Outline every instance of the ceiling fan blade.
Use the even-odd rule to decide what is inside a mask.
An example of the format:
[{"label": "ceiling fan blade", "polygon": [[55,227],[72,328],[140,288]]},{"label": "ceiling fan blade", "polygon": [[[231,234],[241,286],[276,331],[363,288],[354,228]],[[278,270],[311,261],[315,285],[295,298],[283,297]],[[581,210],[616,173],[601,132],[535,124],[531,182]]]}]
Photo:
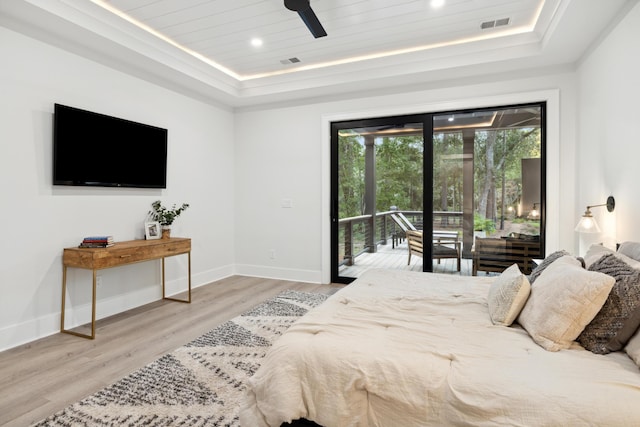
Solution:
[{"label": "ceiling fan blade", "polygon": [[327,36],[326,32],[313,10],[309,7],[310,8],[304,10],[298,11],[299,16],[300,16],[314,37],[317,38]]},{"label": "ceiling fan blade", "polygon": [[284,4],[287,9],[297,12],[314,37],[317,38],[327,36],[326,32],[310,5],[310,0],[284,0]]}]

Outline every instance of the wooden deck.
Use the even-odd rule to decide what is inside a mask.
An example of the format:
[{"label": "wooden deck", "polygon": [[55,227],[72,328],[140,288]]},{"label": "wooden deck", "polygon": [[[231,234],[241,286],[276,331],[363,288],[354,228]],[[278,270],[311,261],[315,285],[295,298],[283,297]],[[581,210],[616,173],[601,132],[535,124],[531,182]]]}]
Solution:
[{"label": "wooden deck", "polygon": [[[353,266],[341,266],[339,272],[341,277],[358,277],[365,271],[372,268],[394,269],[399,270],[422,271],[423,259],[415,256],[412,257],[411,264],[407,266],[408,254],[407,242],[405,241],[393,249],[390,241],[388,245],[379,245],[377,253],[364,253],[357,257]],[[442,259],[439,265],[437,261],[433,261],[433,272],[467,276],[471,276],[472,272],[472,259],[461,259],[461,271],[457,272],[457,259],[451,259]]]}]

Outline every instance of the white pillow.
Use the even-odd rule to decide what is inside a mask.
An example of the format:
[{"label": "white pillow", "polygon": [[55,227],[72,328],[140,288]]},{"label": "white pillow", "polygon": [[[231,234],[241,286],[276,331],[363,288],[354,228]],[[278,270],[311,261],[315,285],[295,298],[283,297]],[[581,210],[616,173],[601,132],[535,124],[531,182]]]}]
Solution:
[{"label": "white pillow", "polygon": [[531,294],[520,314],[518,321],[531,336],[535,342],[547,350],[556,351],[569,348],[574,341],[597,314],[605,302],[615,282],[614,278],[602,273],[585,270],[577,259],[571,256],[563,256],[547,267],[531,287]]},{"label": "white pillow", "polygon": [[640,329],[629,341],[625,347],[625,351],[634,362],[640,367]]},{"label": "white pillow", "polygon": [[526,276],[522,274],[517,264],[512,265],[501,273],[501,274],[490,286],[488,297],[488,305],[490,317],[493,324],[506,326],[510,326],[515,320],[524,306],[530,293],[531,286]]}]

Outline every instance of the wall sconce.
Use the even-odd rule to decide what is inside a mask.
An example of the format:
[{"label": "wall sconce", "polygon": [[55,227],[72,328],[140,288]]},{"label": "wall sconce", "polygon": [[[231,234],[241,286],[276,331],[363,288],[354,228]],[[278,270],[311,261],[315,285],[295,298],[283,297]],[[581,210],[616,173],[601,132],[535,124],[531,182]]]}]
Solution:
[{"label": "wall sconce", "polygon": [[615,205],[615,200],[613,196],[609,196],[606,203],[597,205],[587,206],[586,210],[576,227],[575,231],[583,233],[598,233],[601,231],[597,223],[593,217],[590,209],[595,207],[606,206],[609,213],[614,211]]},{"label": "wall sconce", "polygon": [[529,219],[539,219],[540,217],[540,213],[536,208],[537,205],[539,205],[539,203],[535,203],[534,202],[533,207],[528,216]]}]

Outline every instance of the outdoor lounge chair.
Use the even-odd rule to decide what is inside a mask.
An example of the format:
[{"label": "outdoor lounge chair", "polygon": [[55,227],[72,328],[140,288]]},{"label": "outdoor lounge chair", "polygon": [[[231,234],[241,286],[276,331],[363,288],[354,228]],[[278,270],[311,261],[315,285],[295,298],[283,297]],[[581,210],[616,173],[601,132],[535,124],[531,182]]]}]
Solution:
[{"label": "outdoor lounge chair", "polygon": [[401,212],[397,212],[395,215],[403,222],[408,230],[417,231],[419,230],[406,218],[406,216]]},{"label": "outdoor lounge chair", "polygon": [[406,238],[406,233],[409,229],[406,222],[400,218],[399,214],[392,214],[390,215],[395,224],[400,230],[394,230],[392,237],[392,248],[394,248],[401,243]]},{"label": "outdoor lounge chair", "polygon": [[[432,258],[437,259],[439,264],[441,259],[449,258],[453,258],[457,259],[457,272],[461,271],[461,243],[457,238],[457,236],[453,239],[447,236],[443,237],[434,235],[432,250]],[[414,230],[407,230],[406,235],[409,253],[408,256],[408,265],[410,264],[412,255],[423,257],[423,235],[422,231]]]}]

